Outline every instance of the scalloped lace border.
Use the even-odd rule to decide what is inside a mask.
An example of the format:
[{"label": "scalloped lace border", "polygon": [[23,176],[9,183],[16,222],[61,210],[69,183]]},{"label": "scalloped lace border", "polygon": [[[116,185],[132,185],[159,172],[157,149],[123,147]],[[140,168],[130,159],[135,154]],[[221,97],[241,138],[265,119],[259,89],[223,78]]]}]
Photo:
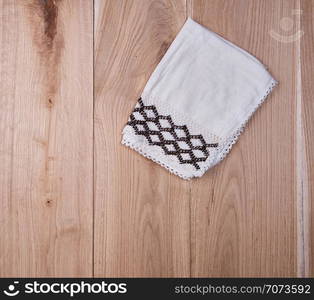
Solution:
[{"label": "scalloped lace border", "polygon": [[146,151],[141,147],[142,143],[132,142],[123,137],[122,141],[120,142],[124,145],[136,151],[145,157],[151,160],[167,169],[169,172],[174,174],[184,179],[188,180],[192,178],[194,176],[188,176],[176,170],[172,167],[170,166],[166,163],[161,161],[161,159],[157,159],[159,158],[153,156]]}]

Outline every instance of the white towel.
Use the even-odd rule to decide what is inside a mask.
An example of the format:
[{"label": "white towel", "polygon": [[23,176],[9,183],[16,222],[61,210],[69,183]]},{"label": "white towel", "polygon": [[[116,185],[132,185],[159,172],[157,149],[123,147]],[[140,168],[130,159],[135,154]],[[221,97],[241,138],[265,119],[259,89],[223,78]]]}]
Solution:
[{"label": "white towel", "polygon": [[185,179],[202,176],[209,168],[215,165],[224,158],[238,138],[248,120],[258,107],[265,99],[277,82],[257,59],[248,53],[200,25],[189,18],[184,25],[149,79],[123,131],[122,143],[130,147],[163,166],[173,173]]}]

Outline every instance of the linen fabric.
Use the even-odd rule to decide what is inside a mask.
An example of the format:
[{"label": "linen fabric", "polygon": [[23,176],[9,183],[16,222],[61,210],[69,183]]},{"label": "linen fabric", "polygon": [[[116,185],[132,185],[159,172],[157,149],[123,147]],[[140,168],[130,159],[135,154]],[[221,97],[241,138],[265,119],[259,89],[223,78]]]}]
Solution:
[{"label": "linen fabric", "polygon": [[238,138],[248,120],[277,83],[260,61],[248,53],[192,20],[189,17],[149,79],[123,131],[122,143],[130,147],[163,166],[173,173],[185,179],[202,176],[209,168],[215,165],[224,158]]}]

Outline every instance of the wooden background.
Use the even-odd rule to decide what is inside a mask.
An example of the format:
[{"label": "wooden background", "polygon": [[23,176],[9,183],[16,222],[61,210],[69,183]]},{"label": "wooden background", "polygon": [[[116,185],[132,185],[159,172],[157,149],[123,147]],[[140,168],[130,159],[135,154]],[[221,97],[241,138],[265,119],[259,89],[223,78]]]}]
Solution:
[{"label": "wooden background", "polygon": [[[309,0],[116,0],[0,0],[0,277],[18,276],[25,277],[61,276],[78,277],[185,277],[314,276],[314,222],[311,217],[314,212],[314,105],[313,99],[314,57],[314,2]],[[250,121],[245,131],[226,159],[199,179],[185,181],[121,145],[121,131],[148,78],[188,16],[255,55],[266,65],[280,84]],[[276,32],[283,40],[272,37],[271,32]],[[304,34],[297,38],[298,31]]]}]

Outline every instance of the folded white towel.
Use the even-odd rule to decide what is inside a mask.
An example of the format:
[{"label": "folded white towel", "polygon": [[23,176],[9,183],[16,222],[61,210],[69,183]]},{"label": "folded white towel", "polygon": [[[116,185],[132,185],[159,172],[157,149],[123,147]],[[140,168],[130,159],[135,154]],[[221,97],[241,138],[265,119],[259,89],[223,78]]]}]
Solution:
[{"label": "folded white towel", "polygon": [[185,179],[202,176],[208,168],[212,167],[224,158],[238,138],[247,121],[277,83],[258,60],[248,53],[200,25],[189,18],[152,74],[123,131],[122,143],[136,150],[145,156],[160,164],[175,174]]}]

